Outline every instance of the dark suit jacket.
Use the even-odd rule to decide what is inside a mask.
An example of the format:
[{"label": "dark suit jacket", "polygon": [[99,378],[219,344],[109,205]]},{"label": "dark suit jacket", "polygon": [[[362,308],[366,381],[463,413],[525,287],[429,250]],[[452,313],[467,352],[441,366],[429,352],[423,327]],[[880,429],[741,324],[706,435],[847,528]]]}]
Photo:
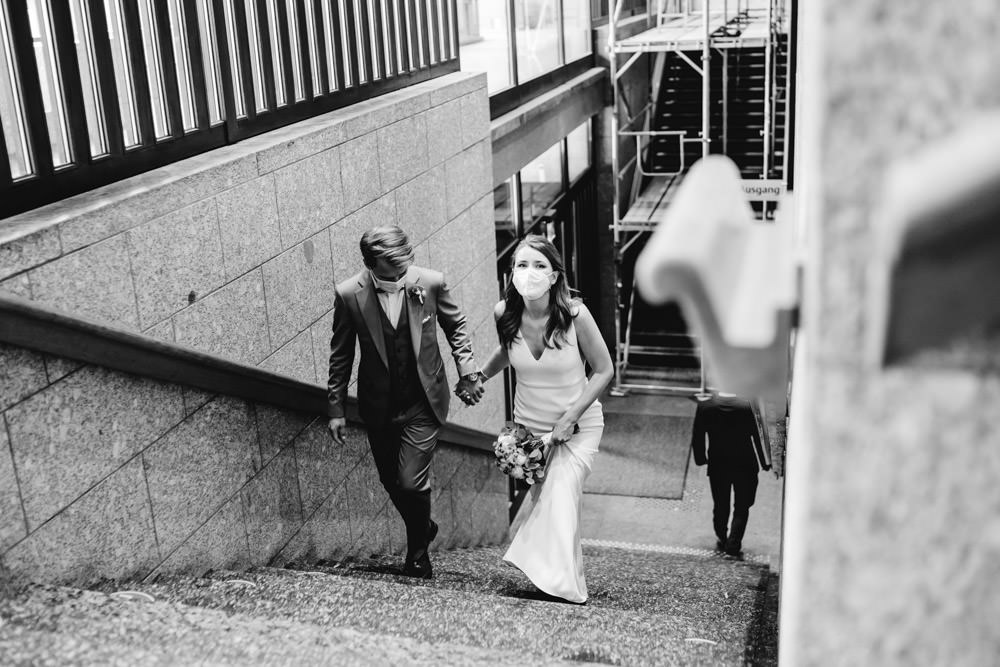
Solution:
[{"label": "dark suit jacket", "polygon": [[[381,308],[369,270],[365,270],[336,286],[328,385],[328,416],[342,417],[355,354],[355,342],[359,342],[358,401],[360,416],[365,423],[375,425],[388,423],[390,381],[385,344],[379,312]],[[440,354],[436,328],[439,323],[447,338],[460,376],[477,371],[465,318],[454,301],[441,273],[412,265],[406,274],[404,304],[408,311],[410,330],[420,382],[435,415],[442,424],[447,420],[450,396],[443,360]],[[424,295],[422,304],[417,293]]]},{"label": "dark suit jacket", "polygon": [[[709,475],[722,474],[727,475],[756,474],[760,468],[769,469],[769,461],[764,451],[755,415],[749,403],[743,400],[714,397],[699,404],[696,411],[692,436],[692,447],[696,465],[703,465],[707,462]],[[706,456],[706,434],[708,438],[708,451]]]}]

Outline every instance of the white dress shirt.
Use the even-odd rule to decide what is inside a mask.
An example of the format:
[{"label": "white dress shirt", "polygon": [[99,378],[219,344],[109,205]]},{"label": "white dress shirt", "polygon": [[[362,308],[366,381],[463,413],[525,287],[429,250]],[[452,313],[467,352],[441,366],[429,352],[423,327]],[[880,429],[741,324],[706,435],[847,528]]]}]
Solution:
[{"label": "white dress shirt", "polygon": [[404,299],[405,289],[400,288],[397,292],[393,293],[375,289],[381,306],[393,328],[396,328],[399,318]]}]

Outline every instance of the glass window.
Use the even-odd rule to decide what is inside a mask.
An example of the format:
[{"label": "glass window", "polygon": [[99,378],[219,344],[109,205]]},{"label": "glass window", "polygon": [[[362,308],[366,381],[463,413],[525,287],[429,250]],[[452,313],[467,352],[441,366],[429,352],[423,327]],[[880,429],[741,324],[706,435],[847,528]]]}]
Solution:
[{"label": "glass window", "polygon": [[[520,172],[522,191],[522,206],[523,216],[527,226],[528,221],[535,221],[544,214],[549,207],[558,197],[562,189],[562,141],[560,141],[524,167]],[[530,230],[526,228],[524,232],[533,231],[538,234],[538,230]]]},{"label": "glass window", "polygon": [[494,188],[494,214],[496,233],[496,244],[498,257],[503,255],[518,239],[518,232],[514,208],[516,201],[514,197],[513,178]]},{"label": "glass window", "polygon": [[523,83],[561,66],[559,27],[557,9],[557,3],[550,0],[515,0],[515,16],[518,83]]},{"label": "glass window", "polygon": [[29,152],[24,113],[21,105],[18,78],[13,55],[9,19],[6,13],[6,3],[0,3],[0,123],[6,145],[7,157],[12,178],[17,179],[29,175],[32,171],[31,156]]},{"label": "glass window", "polygon": [[591,166],[591,142],[590,121],[588,120],[567,135],[567,148],[568,180],[571,184]]},{"label": "glass window", "polygon": [[565,62],[572,62],[591,53],[590,8],[588,0],[563,0],[563,30],[565,50]]},{"label": "glass window", "polygon": [[467,71],[487,72],[487,90],[491,93],[507,88],[512,85],[510,37],[508,27],[507,2],[500,0],[458,0],[458,22],[461,70]]}]

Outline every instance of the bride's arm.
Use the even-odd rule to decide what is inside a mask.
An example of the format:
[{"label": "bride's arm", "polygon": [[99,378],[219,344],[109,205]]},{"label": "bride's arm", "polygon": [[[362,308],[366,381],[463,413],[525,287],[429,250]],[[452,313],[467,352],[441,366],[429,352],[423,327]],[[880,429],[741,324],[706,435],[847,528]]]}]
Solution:
[{"label": "bride's arm", "polygon": [[499,373],[510,364],[506,349],[502,345],[498,345],[489,358],[487,362],[482,368],[482,372],[488,379]]},{"label": "bride's arm", "polygon": [[587,409],[603,392],[613,378],[614,372],[612,360],[599,329],[592,315],[584,305],[579,304],[579,312],[574,321],[579,346],[584,358],[593,371],[588,383],[578,400],[573,403],[556,424],[553,430],[553,440],[557,443],[567,440],[572,433],[573,427]]},{"label": "bride's arm", "polygon": [[[507,350],[501,343],[493,352],[481,370],[488,380],[489,379],[510,365]],[[503,301],[499,301],[494,308],[495,321],[499,320],[505,309],[505,305]]]}]

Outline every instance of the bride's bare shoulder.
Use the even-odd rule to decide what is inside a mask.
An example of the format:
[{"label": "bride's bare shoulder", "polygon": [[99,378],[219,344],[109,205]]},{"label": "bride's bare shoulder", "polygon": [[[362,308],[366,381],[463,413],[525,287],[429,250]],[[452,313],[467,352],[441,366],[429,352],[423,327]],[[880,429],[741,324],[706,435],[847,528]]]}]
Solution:
[{"label": "bride's bare shoulder", "polygon": [[499,320],[502,315],[504,314],[505,310],[505,301],[501,300],[495,305],[494,310],[494,314],[495,320]]}]

